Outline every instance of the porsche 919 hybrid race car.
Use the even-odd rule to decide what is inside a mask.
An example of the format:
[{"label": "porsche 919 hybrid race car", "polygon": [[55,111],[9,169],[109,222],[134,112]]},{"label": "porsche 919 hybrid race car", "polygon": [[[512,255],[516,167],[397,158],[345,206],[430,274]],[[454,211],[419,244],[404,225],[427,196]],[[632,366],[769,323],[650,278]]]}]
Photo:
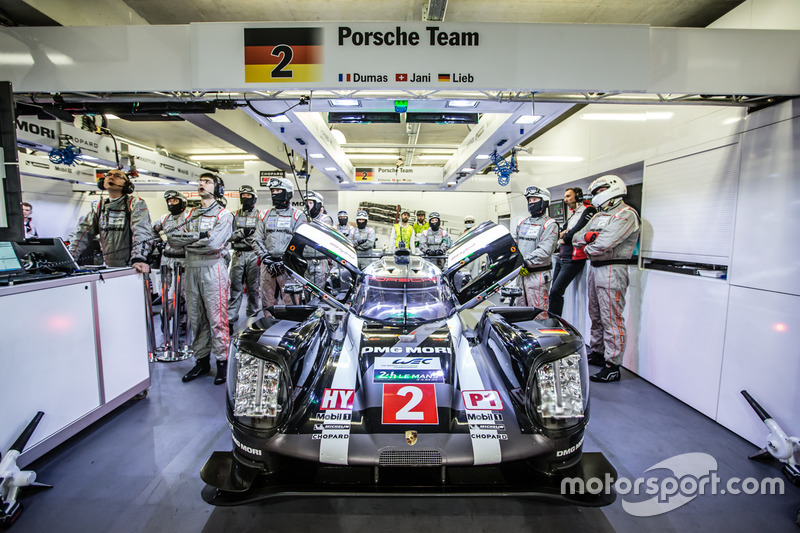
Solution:
[{"label": "porsche 919 hybrid race car", "polygon": [[[582,453],[583,435],[589,417],[588,370],[584,343],[579,333],[566,322],[533,307],[492,306],[487,299],[517,276],[524,262],[508,229],[488,221],[461,238],[448,253],[444,271],[428,260],[402,249],[359,270],[355,250],[345,237],[327,226],[311,223],[298,228],[283,258],[286,270],[319,300],[319,305],[291,305],[270,307],[271,316],[256,315],[232,343],[228,370],[227,417],[232,433],[232,451],[215,451],[201,470],[204,500],[215,505],[236,505],[283,495],[508,495],[561,498],[585,505],[605,505],[614,500],[613,491],[605,490],[561,495],[562,479],[616,479],[616,472],[601,453]],[[318,269],[320,260],[338,270],[339,289],[314,285],[308,272]],[[473,279],[465,268],[477,261],[480,269]]]}]

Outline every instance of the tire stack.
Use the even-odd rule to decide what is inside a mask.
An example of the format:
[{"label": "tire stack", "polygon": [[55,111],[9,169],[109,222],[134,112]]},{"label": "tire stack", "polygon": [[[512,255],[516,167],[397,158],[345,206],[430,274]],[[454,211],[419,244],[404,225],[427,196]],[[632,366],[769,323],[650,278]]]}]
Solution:
[{"label": "tire stack", "polygon": [[400,214],[402,211],[402,206],[398,205],[381,204],[370,202],[361,202],[359,205],[359,210],[364,210],[368,213],[370,222],[374,222],[388,224],[392,225],[398,222]]}]

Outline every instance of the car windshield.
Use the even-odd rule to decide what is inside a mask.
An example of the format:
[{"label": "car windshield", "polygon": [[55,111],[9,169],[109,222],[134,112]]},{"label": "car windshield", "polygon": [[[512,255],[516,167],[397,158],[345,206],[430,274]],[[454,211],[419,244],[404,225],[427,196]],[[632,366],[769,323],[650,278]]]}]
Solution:
[{"label": "car windshield", "polygon": [[356,295],[353,308],[357,315],[368,320],[373,320],[392,325],[418,325],[448,317],[455,308],[455,300],[449,286],[443,281],[440,269],[419,257],[411,257],[408,265],[397,265],[392,258],[388,257],[375,262],[365,269],[363,282]]}]

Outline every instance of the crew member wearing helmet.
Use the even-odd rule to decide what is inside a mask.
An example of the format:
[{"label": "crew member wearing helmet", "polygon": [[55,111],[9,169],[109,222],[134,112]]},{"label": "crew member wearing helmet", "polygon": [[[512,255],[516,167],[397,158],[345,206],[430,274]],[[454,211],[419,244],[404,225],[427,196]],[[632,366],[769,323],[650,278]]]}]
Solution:
[{"label": "crew member wearing helmet", "polygon": [[353,234],[354,228],[348,224],[348,213],[344,210],[339,211],[337,216],[339,224],[337,225],[336,229],[351,241],[353,241]]},{"label": "crew member wearing helmet", "polygon": [[[165,278],[162,282],[168,286],[167,305],[173,300],[175,287],[171,282],[173,276],[173,272],[176,265],[185,266],[185,246],[188,241],[184,238],[187,234],[183,231],[189,215],[186,211],[188,200],[181,192],[174,190],[168,190],[163,194],[170,212],[164,215],[152,225],[155,237],[165,242],[164,250],[161,258],[161,267],[166,267],[163,271]],[[182,314],[180,318],[182,327],[186,320],[185,287],[183,287],[180,295]],[[162,320],[162,327],[167,327],[166,323]],[[162,304],[162,308],[167,307]]]},{"label": "crew member wearing helmet", "polygon": [[565,190],[564,201],[568,209],[568,216],[565,229],[560,233],[560,247],[556,261],[550,295],[550,301],[549,312],[561,316],[563,311],[564,293],[571,282],[583,271],[587,257],[582,247],[573,246],[572,242],[575,235],[584,232],[585,227],[595,214],[596,210],[589,201],[583,199],[582,190],[578,187],[572,187]]},{"label": "crew member wearing helmet", "polygon": [[290,181],[285,178],[272,178],[269,182],[272,204],[272,208],[262,212],[254,234],[253,243],[261,263],[261,273],[260,290],[262,307],[266,308],[281,303],[292,304],[290,295],[283,293],[283,288],[289,279],[283,264],[283,255],[297,227],[306,222],[307,218],[303,212],[291,206],[294,188]]},{"label": "crew member wearing helmet", "polygon": [[441,227],[441,220],[438,212],[432,211],[429,216],[429,228],[425,229],[419,236],[419,251],[424,255],[433,258],[434,262],[441,268],[445,265],[445,256],[452,243],[448,232]]},{"label": "crew member wearing helmet", "polygon": [[593,181],[589,189],[592,196],[592,204],[598,211],[585,228],[585,232],[581,231],[573,239],[573,246],[582,246],[590,261],[588,277],[588,293],[589,313],[591,320],[590,355],[589,360],[590,364],[603,365],[600,371],[589,378],[593,381],[604,382],[620,380],[620,368],[625,347],[626,333],[623,314],[627,287],[629,282],[627,266],[633,254],[640,232],[639,214],[621,199],[628,191],[622,179],[614,175],[605,175]]},{"label": "crew member wearing helmet", "polygon": [[393,225],[392,231],[390,236],[391,253],[402,246],[403,248],[408,249],[413,253],[414,249],[414,231],[413,226],[409,224],[410,214],[409,210],[402,210],[401,215],[400,222]]},{"label": "crew member wearing helmet", "polygon": [[[326,258],[323,254],[309,247],[304,250],[304,257],[308,262],[308,267],[307,274],[310,281],[319,287],[324,287],[330,271],[330,260]],[[320,194],[310,189],[304,196],[308,214],[312,220],[331,227],[335,227],[332,217],[324,212],[324,199]]]},{"label": "crew member wearing helmet", "polygon": [[362,270],[373,261],[371,254],[375,244],[376,238],[375,232],[373,228],[367,227],[368,217],[368,213],[364,210],[358,210],[356,217],[356,227],[353,232],[353,236],[351,240],[356,248],[358,259],[358,267]]},{"label": "crew member wearing helmet", "polygon": [[415,246],[419,247],[420,237],[422,232],[430,227],[429,223],[426,220],[426,212],[423,210],[418,210],[416,213],[417,221],[413,224]]},{"label": "crew member wearing helmet", "polygon": [[98,236],[105,264],[110,267],[121,267],[132,266],[139,272],[149,272],[149,266],[146,261],[151,247],[152,230],[150,216],[146,203],[139,197],[133,195],[134,185],[128,175],[121,169],[111,169],[98,179],[97,185],[99,189],[108,192],[108,200],[102,198],[80,222],[70,238],[69,252],[78,260],[97,235]]},{"label": "crew member wearing helmet", "polygon": [[526,189],[525,195],[530,216],[522,220],[519,224],[516,231],[516,238],[519,250],[524,260],[524,266],[520,273],[523,291],[521,305],[548,310],[551,275],[552,256],[557,243],[559,230],[558,223],[547,215],[550,198],[549,190],[535,186],[531,186]]},{"label": "crew member wearing helmet", "polygon": [[469,215],[465,217],[464,222],[464,229],[461,234],[462,236],[466,234],[472,230],[474,228],[475,224],[475,217],[470,215]]},{"label": "crew member wearing helmet", "polygon": [[231,282],[228,309],[229,330],[232,334],[233,325],[237,320],[245,286],[247,293],[247,316],[254,316],[259,310],[259,284],[260,273],[258,263],[258,256],[255,251],[254,242],[255,230],[260,217],[260,212],[255,206],[257,199],[257,193],[251,185],[242,185],[239,189],[239,195],[241,207],[235,214],[232,236],[230,240],[233,251],[233,256],[230,271]]},{"label": "crew member wearing helmet", "polygon": [[232,232],[233,215],[220,204],[219,199],[224,198],[224,181],[214,173],[202,173],[199,179],[198,191],[201,201],[201,207],[190,210],[184,228],[191,243],[186,245],[186,294],[189,323],[194,335],[192,343],[196,364],[183,378],[183,382],[189,382],[210,371],[210,355],[214,355],[216,362],[216,376],[213,383],[218,385],[226,382],[228,349],[230,340],[227,315],[228,292],[230,284],[228,270],[223,256]]}]

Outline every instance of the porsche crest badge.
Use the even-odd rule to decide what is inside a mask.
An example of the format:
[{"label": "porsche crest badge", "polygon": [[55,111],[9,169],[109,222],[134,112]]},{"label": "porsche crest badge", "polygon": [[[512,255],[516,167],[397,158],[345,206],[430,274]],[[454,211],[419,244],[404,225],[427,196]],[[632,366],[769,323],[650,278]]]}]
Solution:
[{"label": "porsche crest badge", "polygon": [[417,431],[415,430],[407,430],[405,433],[406,442],[410,445],[413,446],[417,441]]}]

